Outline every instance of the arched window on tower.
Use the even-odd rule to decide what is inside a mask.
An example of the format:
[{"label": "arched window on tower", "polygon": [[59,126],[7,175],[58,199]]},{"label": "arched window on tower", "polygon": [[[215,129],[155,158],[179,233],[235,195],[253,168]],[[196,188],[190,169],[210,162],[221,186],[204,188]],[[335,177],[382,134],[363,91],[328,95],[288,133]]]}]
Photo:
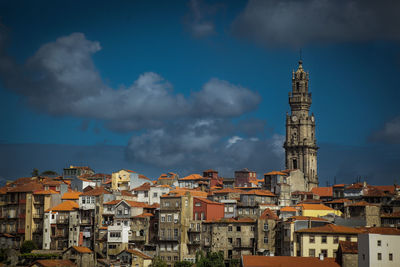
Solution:
[{"label": "arched window on tower", "polygon": [[297,159],[293,159],[293,169],[297,169]]},{"label": "arched window on tower", "polygon": [[299,91],[299,88],[300,86],[299,82],[296,82],[296,90]]}]

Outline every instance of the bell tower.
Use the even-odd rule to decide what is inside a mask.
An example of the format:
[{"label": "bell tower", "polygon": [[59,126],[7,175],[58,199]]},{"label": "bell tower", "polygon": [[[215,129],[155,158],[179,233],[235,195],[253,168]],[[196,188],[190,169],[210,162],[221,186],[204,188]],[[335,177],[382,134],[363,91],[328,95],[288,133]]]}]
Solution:
[{"label": "bell tower", "polygon": [[314,114],[309,115],[309,112],[312,101],[311,93],[308,92],[309,73],[304,71],[302,64],[302,60],[301,59],[297,70],[292,72],[292,90],[289,94],[289,102],[291,110],[290,114],[286,114],[286,139],[284,143],[285,155],[285,163],[286,169],[299,169],[304,173],[306,185],[308,190],[318,186],[317,163],[317,152],[318,148],[316,143],[315,130],[315,119]]}]

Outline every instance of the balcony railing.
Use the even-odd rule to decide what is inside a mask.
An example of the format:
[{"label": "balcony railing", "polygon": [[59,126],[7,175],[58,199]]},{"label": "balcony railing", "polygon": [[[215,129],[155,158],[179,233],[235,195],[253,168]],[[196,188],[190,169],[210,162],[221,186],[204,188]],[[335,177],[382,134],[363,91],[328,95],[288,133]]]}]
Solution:
[{"label": "balcony railing", "polygon": [[57,224],[68,224],[69,223],[69,219],[67,218],[57,218],[56,221]]},{"label": "balcony railing", "polygon": [[164,241],[178,241],[179,239],[179,237],[177,236],[171,236],[167,237],[163,236],[165,237],[160,236],[159,239],[159,240]]}]

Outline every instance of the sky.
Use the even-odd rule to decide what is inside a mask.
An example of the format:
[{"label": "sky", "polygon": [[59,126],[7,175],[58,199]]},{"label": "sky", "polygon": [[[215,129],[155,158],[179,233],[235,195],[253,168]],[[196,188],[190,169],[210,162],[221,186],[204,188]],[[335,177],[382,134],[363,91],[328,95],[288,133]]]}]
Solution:
[{"label": "sky", "polygon": [[0,1],[0,180],[4,181],[30,175],[33,169],[58,171],[70,165],[89,165],[97,172],[110,173],[123,168],[132,169],[153,179],[166,172],[173,171],[183,176],[210,168],[218,170],[222,176],[233,177],[235,171],[246,167],[256,171],[261,178],[264,172],[284,169],[284,141],[286,112],[290,112],[288,97],[291,87],[291,71],[296,69],[301,52],[304,68],[310,72],[310,89],[313,99],[311,110],[316,118],[316,134],[318,146],[318,173],[321,186],[331,183],[350,183],[359,178],[373,184],[391,184],[400,182],[400,110],[398,102],[400,95],[398,80],[400,76],[400,5],[399,1],[337,0],[200,1],[150,1]]}]

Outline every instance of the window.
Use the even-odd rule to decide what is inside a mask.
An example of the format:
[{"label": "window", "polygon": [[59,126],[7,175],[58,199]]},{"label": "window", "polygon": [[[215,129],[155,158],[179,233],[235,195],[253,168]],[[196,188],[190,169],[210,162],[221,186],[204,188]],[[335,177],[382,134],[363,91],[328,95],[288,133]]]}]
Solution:
[{"label": "window", "polygon": [[309,243],[315,243],[315,236],[314,235],[310,235],[309,238]]},{"label": "window", "polygon": [[165,215],[161,215],[161,222],[165,222]]},{"label": "window", "polygon": [[127,226],[128,226],[128,221],[124,221],[124,225]]},{"label": "window", "polygon": [[393,261],[393,254],[391,253],[389,253],[389,261]]},{"label": "window", "polygon": [[202,212],[201,215],[201,220],[205,220],[204,219],[205,215],[204,217],[204,212]]},{"label": "window", "polygon": [[268,244],[268,236],[264,236],[264,244]]},{"label": "window", "polygon": [[333,250],[333,257],[336,258],[337,256],[337,250]]},{"label": "window", "polygon": [[228,238],[228,243],[232,244],[233,241],[232,238]]},{"label": "window", "polygon": [[178,261],[178,256],[174,256],[174,261]]},{"label": "window", "polygon": [[321,250],[321,254],[323,254],[324,258],[327,258],[328,254],[327,250],[326,249],[322,249],[324,250]]},{"label": "window", "polygon": [[232,226],[228,226],[228,231],[232,231]]},{"label": "window", "polygon": [[154,198],[157,198],[158,197],[158,193],[156,192],[154,192],[153,195]]},{"label": "window", "polygon": [[174,229],[174,237],[177,238],[178,236],[178,229]]},{"label": "window", "polygon": [[169,207],[169,204],[171,203],[167,202],[164,202],[164,207]]},{"label": "window", "polygon": [[124,214],[127,215],[128,213],[128,209],[126,207],[124,210]]},{"label": "window", "polygon": [[381,240],[377,240],[377,246],[381,246]]},{"label": "window", "polygon": [[255,232],[253,231],[255,231],[255,226],[251,226],[251,231]]},{"label": "window", "polygon": [[167,216],[167,220],[168,222],[172,222],[172,215],[168,214]]},{"label": "window", "polygon": [[333,239],[333,243],[336,244],[339,242],[339,237],[338,236],[334,236]]},{"label": "window", "polygon": [[188,200],[186,198],[185,203],[186,208],[188,205]]},{"label": "window", "polygon": [[200,202],[196,202],[198,203],[195,203],[196,208],[197,207],[201,207],[201,203]]},{"label": "window", "polygon": [[309,257],[315,257],[315,249],[309,249]]},{"label": "window", "polygon": [[379,253],[377,254],[377,258],[379,261],[382,260],[382,255],[383,254]]},{"label": "window", "polygon": [[346,236],[346,241],[351,241],[351,236]]},{"label": "window", "polygon": [[321,236],[321,243],[326,244],[327,242],[327,236]]},{"label": "window", "polygon": [[148,191],[144,191],[144,197],[147,198],[148,196]]},{"label": "window", "polygon": [[241,232],[241,226],[237,226],[236,229],[237,232]]},{"label": "window", "polygon": [[95,202],[95,197],[91,197],[91,203],[94,204]]},{"label": "window", "polygon": [[264,231],[268,231],[268,223],[264,223]]},{"label": "window", "polygon": [[293,169],[297,169],[297,159],[293,159]]}]

